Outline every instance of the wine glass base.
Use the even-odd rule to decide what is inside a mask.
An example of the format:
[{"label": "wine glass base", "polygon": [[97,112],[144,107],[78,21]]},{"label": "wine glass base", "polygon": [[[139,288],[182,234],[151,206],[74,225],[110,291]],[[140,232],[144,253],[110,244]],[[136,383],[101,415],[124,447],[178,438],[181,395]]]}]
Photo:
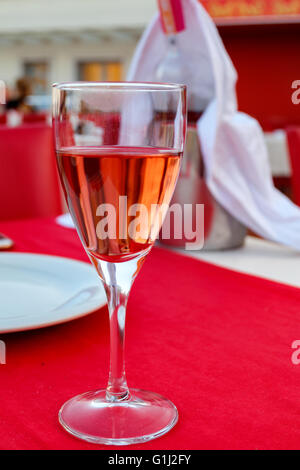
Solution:
[{"label": "wine glass base", "polygon": [[72,398],[63,405],[59,412],[59,420],[61,424],[68,432],[77,437],[86,441],[98,444],[117,445],[125,445],[144,442],[154,439],[168,432],[176,423],[178,419],[178,413],[175,405],[167,399],[155,393],[136,389],[131,389],[129,399],[116,402],[111,402],[106,399],[106,390],[85,393]]}]

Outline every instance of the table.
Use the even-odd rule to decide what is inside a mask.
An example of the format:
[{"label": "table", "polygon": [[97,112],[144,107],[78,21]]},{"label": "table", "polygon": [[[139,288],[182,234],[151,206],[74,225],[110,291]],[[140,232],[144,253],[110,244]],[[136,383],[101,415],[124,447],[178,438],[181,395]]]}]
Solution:
[{"label": "table", "polygon": [[[296,287],[237,272],[160,248],[154,247],[135,283],[129,300],[126,339],[126,349],[128,380],[130,385],[156,391],[170,398],[178,407],[180,419],[177,425],[166,435],[149,443],[131,446],[127,449],[298,449],[300,445],[300,402],[299,398],[300,366],[292,362],[292,343],[300,337],[300,290]],[[57,423],[57,411],[65,400],[78,393],[106,385],[108,366],[108,310],[104,309],[72,322],[43,329],[0,336],[7,346],[7,364],[0,366],[1,382],[0,395],[1,405],[0,449],[103,449],[108,447],[89,444],[68,435]],[[81,260],[88,260],[74,230],[57,226],[52,219],[1,222],[0,230],[15,240],[15,250],[66,256]],[[293,259],[295,253],[282,251],[278,267],[285,257]],[[269,251],[265,259],[277,257]],[[253,250],[253,239],[247,245]],[[119,448],[109,447],[113,451]]]},{"label": "table", "polygon": [[190,251],[174,250],[181,254],[184,254],[193,258],[237,271],[242,273],[249,274],[300,288],[300,253],[287,247],[252,236],[247,236],[243,246],[236,249],[220,251]]}]

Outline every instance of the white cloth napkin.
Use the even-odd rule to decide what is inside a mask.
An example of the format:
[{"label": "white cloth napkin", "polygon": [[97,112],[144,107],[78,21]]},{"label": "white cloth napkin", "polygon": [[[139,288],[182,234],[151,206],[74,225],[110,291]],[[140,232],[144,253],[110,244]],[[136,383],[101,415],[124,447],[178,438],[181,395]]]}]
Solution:
[{"label": "white cloth napkin", "polygon": [[[184,0],[183,4],[186,29],[178,35],[179,47],[189,58],[194,67],[202,67],[206,72],[205,83],[210,81],[214,84],[215,96],[197,124],[206,170],[206,181],[211,192],[217,201],[242,223],[258,234],[268,239],[285,244],[300,250],[300,209],[286,197],[274,188],[264,136],[261,128],[256,120],[245,114],[237,111],[237,104],[235,87],[237,74],[220,38],[217,30],[211,18],[197,0]],[[156,67],[162,59],[167,47],[167,42],[157,14],[144,33],[136,49],[127,79],[139,81],[150,81]]]}]

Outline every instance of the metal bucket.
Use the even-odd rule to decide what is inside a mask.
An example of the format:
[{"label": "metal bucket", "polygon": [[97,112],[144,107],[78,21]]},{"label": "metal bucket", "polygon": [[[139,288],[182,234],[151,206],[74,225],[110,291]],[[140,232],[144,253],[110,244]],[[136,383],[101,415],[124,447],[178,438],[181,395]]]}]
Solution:
[{"label": "metal bucket", "polygon": [[[210,192],[205,181],[205,170],[196,128],[189,127],[187,137],[185,152],[182,167],[173,198],[171,204],[175,203],[184,204],[204,204],[204,245],[203,250],[223,250],[236,248],[242,246],[246,237],[247,229],[236,219],[223,208],[219,202],[217,202]],[[184,246],[187,240],[175,240],[171,230],[171,236],[170,240],[161,240],[162,243],[174,246]]]},{"label": "metal bucket", "polygon": [[[211,202],[210,202],[212,214],[211,222],[209,230],[205,230],[205,238],[203,250],[222,250],[238,248],[243,245],[248,230],[235,218],[224,209],[212,196],[207,188]],[[203,185],[207,185],[203,179]],[[207,201],[204,210],[205,212],[207,205]]]}]

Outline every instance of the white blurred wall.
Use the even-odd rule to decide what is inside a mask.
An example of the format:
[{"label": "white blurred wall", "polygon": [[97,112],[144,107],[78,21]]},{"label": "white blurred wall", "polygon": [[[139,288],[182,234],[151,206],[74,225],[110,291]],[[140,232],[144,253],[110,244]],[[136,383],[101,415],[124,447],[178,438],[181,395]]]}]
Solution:
[{"label": "white blurred wall", "polygon": [[63,29],[74,30],[74,28],[94,28],[143,27],[147,22],[156,9],[156,0],[0,0],[0,31],[43,31],[46,29]]},{"label": "white blurred wall", "polygon": [[48,65],[48,76],[49,86],[52,82],[78,79],[78,63],[82,61],[120,61],[123,65],[125,75],[138,39],[143,30],[156,10],[156,0],[0,0],[0,78],[12,86],[15,80],[24,74],[24,62],[46,61]]}]

